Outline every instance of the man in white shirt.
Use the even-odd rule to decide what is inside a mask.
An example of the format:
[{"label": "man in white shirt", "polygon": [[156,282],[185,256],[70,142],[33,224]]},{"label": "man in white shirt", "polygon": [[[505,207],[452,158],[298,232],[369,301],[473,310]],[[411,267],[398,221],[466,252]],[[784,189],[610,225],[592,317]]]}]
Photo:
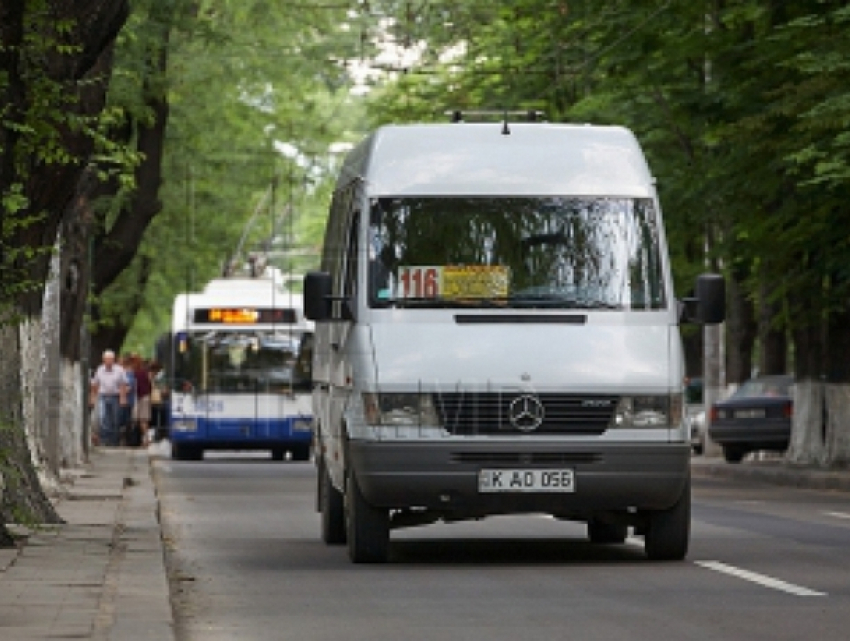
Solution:
[{"label": "man in white shirt", "polygon": [[91,389],[90,402],[92,406],[97,402],[98,414],[100,429],[100,445],[119,446],[119,408],[126,405],[127,400],[128,382],[123,368],[115,362],[115,355],[113,351],[107,349],[103,354],[103,363],[99,366],[91,380]]}]

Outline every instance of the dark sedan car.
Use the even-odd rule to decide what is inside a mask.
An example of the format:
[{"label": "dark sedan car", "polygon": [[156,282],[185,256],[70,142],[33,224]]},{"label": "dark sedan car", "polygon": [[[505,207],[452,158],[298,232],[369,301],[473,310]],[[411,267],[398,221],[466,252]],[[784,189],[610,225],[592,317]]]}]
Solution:
[{"label": "dark sedan car", "polygon": [[712,404],[709,427],[709,436],[723,447],[725,461],[738,464],[748,452],[762,450],[785,451],[790,441],[793,407],[793,376],[761,376],[746,381],[728,399]]}]

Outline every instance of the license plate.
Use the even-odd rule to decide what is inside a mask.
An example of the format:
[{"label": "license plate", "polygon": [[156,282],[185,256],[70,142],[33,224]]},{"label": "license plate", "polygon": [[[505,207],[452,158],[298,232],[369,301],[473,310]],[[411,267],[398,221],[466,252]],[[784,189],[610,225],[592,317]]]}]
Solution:
[{"label": "license plate", "polygon": [[479,492],[484,493],[509,492],[551,492],[570,493],[575,492],[575,484],[574,471],[570,469],[484,469],[479,472]]},{"label": "license plate", "polygon": [[765,417],[765,409],[747,409],[745,410],[736,410],[734,414],[736,418],[746,419],[761,418]]}]

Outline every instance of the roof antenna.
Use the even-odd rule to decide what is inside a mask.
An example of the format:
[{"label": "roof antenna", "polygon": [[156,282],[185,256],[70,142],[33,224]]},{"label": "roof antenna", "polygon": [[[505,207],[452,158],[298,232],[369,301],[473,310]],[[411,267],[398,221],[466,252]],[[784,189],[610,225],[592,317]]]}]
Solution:
[{"label": "roof antenna", "polygon": [[508,114],[507,110],[504,110],[503,122],[502,135],[510,135],[511,133],[508,123]]}]

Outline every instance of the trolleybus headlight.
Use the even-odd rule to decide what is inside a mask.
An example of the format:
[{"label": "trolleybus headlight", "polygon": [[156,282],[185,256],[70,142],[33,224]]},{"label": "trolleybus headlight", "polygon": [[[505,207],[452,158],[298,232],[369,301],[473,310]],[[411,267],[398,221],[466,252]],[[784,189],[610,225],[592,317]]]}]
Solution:
[{"label": "trolleybus headlight", "polygon": [[367,422],[372,425],[395,426],[399,427],[408,426],[440,426],[432,394],[408,393],[363,393],[364,410]]},{"label": "trolleybus headlight", "polygon": [[173,421],[171,428],[173,431],[180,432],[192,432],[197,431],[197,422],[193,419],[178,419]]},{"label": "trolleybus headlight", "polygon": [[621,397],[611,422],[611,428],[657,428],[678,427],[681,423],[683,416],[683,403],[681,394],[674,394],[670,395],[634,396]]},{"label": "trolleybus headlight", "polygon": [[293,431],[300,432],[307,432],[312,430],[312,423],[311,419],[307,418],[298,418],[293,421],[292,427]]}]

